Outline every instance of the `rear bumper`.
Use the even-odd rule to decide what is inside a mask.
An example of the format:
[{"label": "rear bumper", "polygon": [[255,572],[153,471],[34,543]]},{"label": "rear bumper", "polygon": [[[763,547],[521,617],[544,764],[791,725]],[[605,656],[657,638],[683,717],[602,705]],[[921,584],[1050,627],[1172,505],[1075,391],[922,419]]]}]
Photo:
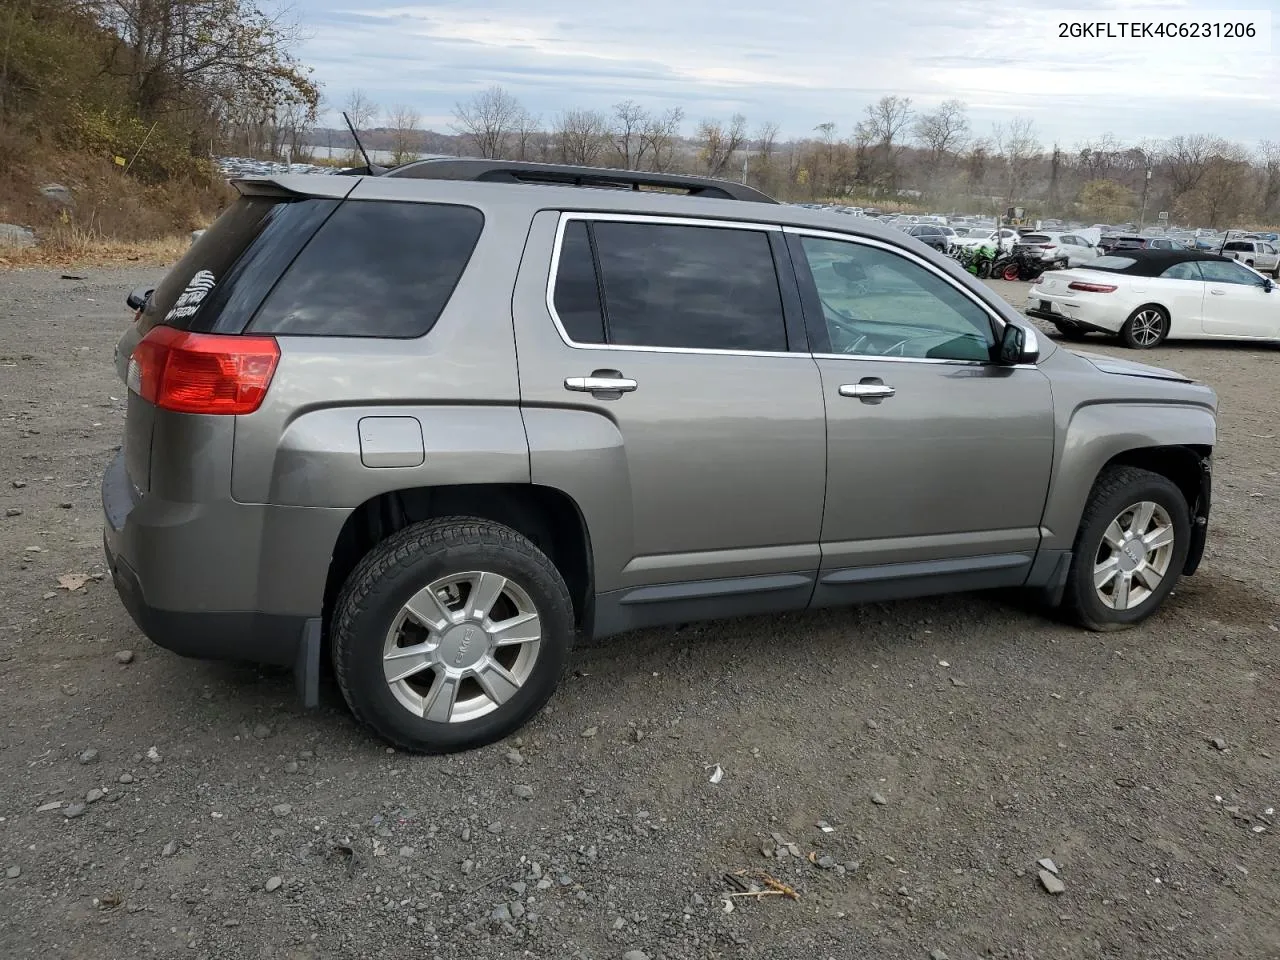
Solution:
[{"label": "rear bumper", "polygon": [[309,617],[294,615],[267,614],[255,612],[208,612],[165,610],[148,603],[137,574],[128,563],[115,554],[104,536],[107,563],[117,592],[123,605],[140,630],[155,644],[182,656],[202,659],[243,661],[290,666],[295,664]]},{"label": "rear bumper", "polygon": [[122,454],[118,454],[103,476],[104,548],[107,565],[120,599],[139,629],[153,642],[182,656],[294,666],[305,635],[321,617],[329,559],[346,511],[242,504],[229,500],[204,503],[175,502],[133,491]]}]

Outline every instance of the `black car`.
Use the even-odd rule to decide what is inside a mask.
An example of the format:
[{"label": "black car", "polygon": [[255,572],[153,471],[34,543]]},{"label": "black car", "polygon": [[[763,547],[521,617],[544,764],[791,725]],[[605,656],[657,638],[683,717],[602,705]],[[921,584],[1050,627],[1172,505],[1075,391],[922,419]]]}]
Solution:
[{"label": "black car", "polygon": [[912,227],[907,231],[909,235],[917,238],[945,254],[950,250],[952,233],[947,228],[933,224],[919,224]]}]

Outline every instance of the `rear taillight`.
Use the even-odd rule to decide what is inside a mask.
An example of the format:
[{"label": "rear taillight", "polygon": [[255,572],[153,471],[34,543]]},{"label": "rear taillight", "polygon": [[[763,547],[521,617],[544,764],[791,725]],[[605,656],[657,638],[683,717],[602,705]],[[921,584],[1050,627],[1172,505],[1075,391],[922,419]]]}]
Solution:
[{"label": "rear taillight", "polygon": [[1056,244],[1052,243],[1047,243],[1042,245],[1042,249],[1052,249],[1056,247]]},{"label": "rear taillight", "polygon": [[274,338],[191,333],[157,325],[135,347],[130,360],[129,384],[142,398],[164,409],[182,413],[235,415],[252,413],[260,406],[267,392],[279,359],[279,348]]},{"label": "rear taillight", "polygon": [[1109,293],[1117,290],[1117,286],[1106,284],[1081,281],[1073,281],[1068,284],[1068,289],[1085,292],[1104,293]]}]

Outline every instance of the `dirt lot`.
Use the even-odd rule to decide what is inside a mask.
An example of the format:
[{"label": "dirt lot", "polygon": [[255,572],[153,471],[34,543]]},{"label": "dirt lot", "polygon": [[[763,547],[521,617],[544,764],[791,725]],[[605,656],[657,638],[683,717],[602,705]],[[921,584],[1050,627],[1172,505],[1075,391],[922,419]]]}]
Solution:
[{"label": "dirt lot", "polygon": [[[178,659],[141,638],[102,575],[98,479],[120,437],[123,393],[108,364],[128,289],[154,273],[93,269],[84,281],[36,271],[0,273],[0,704],[0,956],[273,958],[684,957],[925,958],[1175,958],[1280,957],[1280,698],[1276,660],[1280,502],[1277,487],[1278,350],[1265,347],[1169,345],[1142,358],[1205,378],[1223,399],[1214,511],[1206,563],[1153,622],[1125,634],[1093,635],[1056,625],[1006,597],[976,595],[642,632],[578,651],[560,694],[519,740],[443,760],[394,754],[356,728],[330,686],[318,711],[298,710],[288,675]],[[722,903],[726,873],[764,869],[800,894]],[[1055,860],[1066,892],[1052,897],[1036,878],[1038,857]],[[801,855],[764,857],[777,834]],[[1024,287],[999,284],[1018,303]],[[1101,340],[1089,349],[1127,353]]]}]

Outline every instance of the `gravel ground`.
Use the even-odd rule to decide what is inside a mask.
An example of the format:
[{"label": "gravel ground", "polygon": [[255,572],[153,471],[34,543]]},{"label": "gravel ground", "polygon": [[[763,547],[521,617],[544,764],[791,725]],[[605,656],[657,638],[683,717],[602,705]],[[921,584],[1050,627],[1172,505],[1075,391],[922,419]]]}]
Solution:
[{"label": "gravel ground", "polygon": [[[0,273],[0,686],[0,957],[471,958],[481,957],[1150,958],[1280,957],[1280,874],[1274,806],[1280,805],[1280,697],[1277,693],[1277,350],[1267,347],[1171,345],[1142,357],[1207,379],[1223,400],[1208,558],[1157,618],[1130,632],[1097,636],[1052,623],[1010,596],[971,595],[641,632],[579,650],[553,704],[515,740],[466,755],[423,759],[390,752],[354,726],[331,685],[316,712],[297,709],[287,674],[178,659],[140,637],[102,574],[98,480],[120,436],[123,392],[107,361],[125,322],[124,293],[154,272],[94,269],[84,281],[36,271]],[[737,872],[765,871],[799,895],[721,899]],[[1026,285],[994,283],[1020,306]],[[1039,858],[1051,858],[1059,875],[1040,875]],[[1101,339],[1089,349],[1133,356]]]}]

